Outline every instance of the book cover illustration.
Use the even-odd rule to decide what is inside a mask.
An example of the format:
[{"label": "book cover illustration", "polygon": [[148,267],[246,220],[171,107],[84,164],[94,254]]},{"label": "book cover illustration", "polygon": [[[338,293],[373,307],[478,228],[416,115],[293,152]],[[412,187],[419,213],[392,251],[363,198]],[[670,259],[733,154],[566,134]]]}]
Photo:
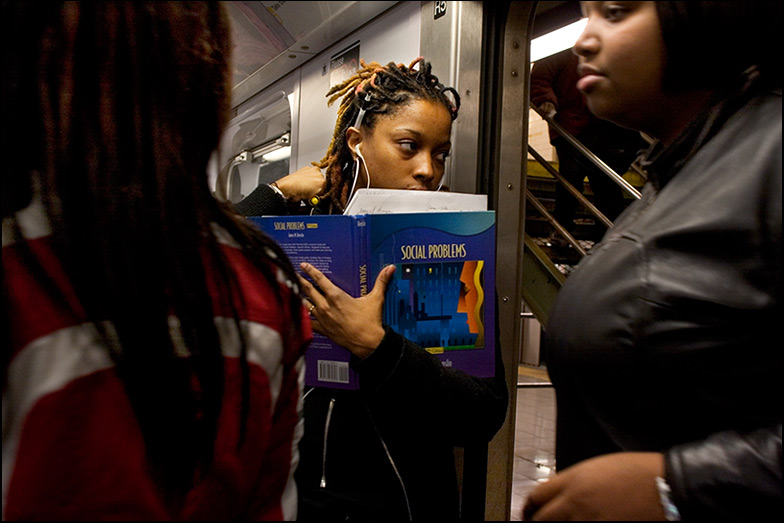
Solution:
[{"label": "book cover illustration", "polygon": [[438,354],[452,350],[475,350],[484,348],[484,286],[482,282],[482,270],[485,263],[481,260],[460,262],[443,262],[412,264],[398,264],[393,279],[388,286],[383,317],[385,323],[432,354]]},{"label": "book cover illustration", "polygon": [[495,368],[495,215],[493,211],[367,215],[370,250],[370,272],[374,278],[382,268],[391,263],[396,265],[396,271],[387,288],[383,317],[384,323],[438,358],[444,366],[459,369],[478,377],[493,377]]}]

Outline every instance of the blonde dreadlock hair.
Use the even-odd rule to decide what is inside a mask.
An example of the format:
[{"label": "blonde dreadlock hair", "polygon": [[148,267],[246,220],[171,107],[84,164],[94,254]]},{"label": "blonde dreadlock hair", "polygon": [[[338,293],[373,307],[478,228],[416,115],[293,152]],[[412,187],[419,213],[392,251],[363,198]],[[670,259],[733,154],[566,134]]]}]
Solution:
[{"label": "blonde dreadlock hair", "polygon": [[[407,66],[391,62],[385,66],[372,61],[369,65],[360,59],[361,69],[345,81],[332,87],[327,94],[329,106],[342,97],[332,140],[323,159],[313,165],[325,170],[327,183],[323,199],[329,202],[328,213],[342,212],[348,200],[352,179],[351,166],[353,159],[346,138],[346,130],[355,124],[360,111],[365,110],[360,124],[371,130],[379,115],[392,115],[401,107],[415,100],[425,100],[440,103],[448,110],[453,120],[457,117],[461,99],[455,89],[441,84],[436,76],[431,73],[432,65],[420,57]],[[451,100],[447,94],[452,93]]]}]

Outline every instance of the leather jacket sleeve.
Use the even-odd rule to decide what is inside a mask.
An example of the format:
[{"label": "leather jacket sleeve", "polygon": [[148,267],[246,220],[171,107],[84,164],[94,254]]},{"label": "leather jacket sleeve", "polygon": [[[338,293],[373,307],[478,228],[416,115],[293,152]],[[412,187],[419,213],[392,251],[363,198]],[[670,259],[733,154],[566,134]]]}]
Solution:
[{"label": "leather jacket sleeve", "polygon": [[780,520],[782,515],[782,476],[781,457],[782,426],[780,422],[778,425],[749,432],[728,431],[715,434],[703,441],[683,444],[673,447],[665,453],[666,467],[666,478],[672,489],[674,502],[684,520],[702,519],[709,520]]}]

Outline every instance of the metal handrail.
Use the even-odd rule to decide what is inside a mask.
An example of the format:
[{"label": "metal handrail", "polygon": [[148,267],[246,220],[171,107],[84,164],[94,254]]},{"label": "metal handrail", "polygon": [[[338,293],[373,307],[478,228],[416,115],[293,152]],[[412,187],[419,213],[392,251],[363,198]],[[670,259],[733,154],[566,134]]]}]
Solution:
[{"label": "metal handrail", "polygon": [[[234,168],[245,163],[252,162],[266,154],[286,146],[290,144],[290,133],[287,132],[280,136],[264,143],[253,148],[242,151],[236,154],[226,168],[225,187],[227,201],[231,193],[233,183],[232,176],[232,172]],[[217,183],[220,184],[220,176]]]},{"label": "metal handrail", "polygon": [[552,167],[549,162],[534,149],[529,142],[528,147],[528,152],[559,182],[585,207],[608,228],[612,226],[612,222],[577,189],[561,175],[559,171]]},{"label": "metal handrail", "polygon": [[637,199],[641,199],[641,194],[627,181],[617,173],[567,131],[550,116],[543,112],[532,104],[531,106],[557,133],[563,137],[582,154],[613,180],[617,184],[630,195]]},{"label": "metal handrail", "polygon": [[581,256],[585,256],[586,252],[575,238],[550,214],[542,203],[527,189],[525,191],[526,197],[545,218],[550,224],[554,226],[559,233],[574,247]]}]

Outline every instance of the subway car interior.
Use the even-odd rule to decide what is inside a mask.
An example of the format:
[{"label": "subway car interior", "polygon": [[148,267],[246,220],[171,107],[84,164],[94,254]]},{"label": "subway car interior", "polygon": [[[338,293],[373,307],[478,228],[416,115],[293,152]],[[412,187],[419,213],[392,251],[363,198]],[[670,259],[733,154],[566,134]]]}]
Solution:
[{"label": "subway car interior", "polygon": [[[553,299],[574,266],[593,244],[588,231],[596,221],[608,221],[594,206],[592,189],[568,189],[579,200],[576,230],[569,232],[552,217],[556,184],[569,185],[558,173],[558,159],[548,137],[548,125],[556,123],[529,103],[530,70],[535,61],[570,47],[580,32],[580,3],[568,1],[516,2],[367,2],[351,1],[279,2],[227,1],[234,35],[233,117],[221,144],[221,165],[215,165],[210,178],[216,196],[236,203],[243,200],[256,186],[270,182],[320,159],[331,139],[337,106],[327,107],[325,92],[357,67],[358,60],[409,63],[420,55],[433,64],[433,71],[445,85],[456,87],[463,103],[452,131],[452,151],[444,177],[451,191],[488,195],[489,208],[496,211],[497,257],[498,322],[511,402],[506,421],[484,454],[456,456],[462,475],[462,519],[518,520],[527,492],[554,470],[555,398],[547,373],[546,354],[540,354],[539,339]],[[625,173],[616,173],[564,129],[562,133],[569,143],[623,189],[625,203],[638,197],[645,175],[634,165]]]},{"label": "subway car interior", "polygon": [[[585,499],[616,510],[643,503],[671,521],[714,513],[729,518],[749,505],[781,504],[781,419],[775,389],[782,362],[767,340],[780,315],[781,203],[781,181],[780,68],[769,41],[782,24],[773,3],[621,2],[638,25],[613,21],[614,3],[566,1],[236,1],[214,3],[63,3],[45,19],[30,4],[10,2],[40,34],[6,16],[9,62],[3,88],[15,111],[3,121],[3,151],[40,132],[6,169],[11,173],[25,161],[23,207],[16,200],[2,240],[10,269],[3,272],[8,334],[23,348],[33,344],[15,333],[23,305],[32,310],[33,342],[71,350],[72,336],[85,346],[85,360],[61,372],[42,350],[9,372],[14,346],[7,340],[4,383],[4,520],[13,473],[27,486],[12,493],[35,510],[46,489],[92,510],[94,484],[119,493],[119,518],[144,495],[165,518],[207,513],[280,519],[365,515],[412,520],[453,508],[462,521],[515,521],[577,509],[602,518]],[[475,197],[495,248],[484,235],[476,259],[464,255],[469,240],[447,242],[443,216],[416,216],[416,242],[394,236],[415,226],[385,226],[384,253],[370,231],[376,216],[341,216],[357,185],[371,187],[368,156],[388,179],[415,177],[409,160],[377,153],[395,140],[373,133],[409,110],[427,145],[409,142],[435,174],[412,191],[378,191],[405,199],[427,198],[445,195]],[[569,59],[570,85],[586,120],[617,129],[575,136],[537,92],[543,68]],[[288,251],[285,240],[339,219],[351,226],[317,231],[346,241],[322,257]],[[133,62],[110,46],[112,82],[69,56],[105,53],[87,37],[105,33],[133,53]],[[80,439],[79,453],[42,416],[25,418],[39,403],[60,415],[69,435],[92,427],[107,445],[95,452],[95,437]],[[17,462],[23,428],[64,446]],[[322,353],[311,350],[322,339],[346,358],[323,373],[346,373],[321,389]],[[90,386],[67,397],[88,421],[39,398],[72,383]],[[77,74],[136,97],[128,107],[90,88],[75,89]],[[318,190],[284,195],[282,178],[304,169]],[[153,185],[119,187],[111,175],[126,163]],[[39,195],[80,170],[88,173],[64,198]],[[67,241],[63,267],[78,269],[72,279],[59,264],[60,238],[45,216],[51,210]],[[414,264],[450,267],[450,276],[410,276]],[[240,210],[265,192],[281,212]],[[58,379],[27,386],[27,368],[41,367]],[[339,265],[357,286],[341,293],[332,282]],[[88,489],[62,481],[81,482],[69,460],[84,460]],[[102,232],[104,208],[112,210],[108,235],[87,234],[76,225]],[[158,207],[150,212],[136,193],[151,188]],[[69,111],[98,109],[91,128]],[[111,387],[125,411],[91,391]],[[372,62],[391,67],[363,71],[366,83],[346,81]],[[376,79],[419,85],[383,89],[370,82]],[[225,468],[212,467],[214,452],[228,448]],[[167,248],[138,259],[130,256],[150,244]],[[91,402],[96,397],[114,417],[107,424]],[[165,117],[180,133],[169,141],[159,119]],[[715,43],[738,26],[737,36],[717,53]],[[229,118],[226,123],[226,63],[231,67]],[[65,457],[56,476],[48,466],[53,452]],[[126,308],[158,328],[140,330]],[[126,462],[143,478],[125,486]],[[126,359],[126,337],[145,350]],[[206,161],[209,189],[177,174],[202,178]],[[416,63],[429,65],[438,80],[414,72]],[[25,60],[25,47],[41,47],[41,59]],[[156,408],[146,419],[128,399]],[[412,256],[434,244],[448,254]],[[165,359],[146,333],[166,341]],[[110,250],[119,271],[95,253]],[[355,381],[360,372],[376,381],[362,388]],[[98,466],[119,484],[96,479]],[[6,399],[6,390],[19,393],[18,408]],[[327,463],[338,479],[326,487]],[[337,415],[336,398],[352,400]],[[33,437],[27,448],[50,450]],[[722,201],[701,198],[709,191],[722,194]],[[192,487],[204,484],[219,502]],[[34,122],[17,134],[10,124]],[[415,338],[420,319],[430,331]],[[556,420],[560,471],[556,480]],[[123,389],[124,370],[136,381]],[[160,301],[146,315],[150,295]],[[723,214],[717,227],[708,210]],[[74,281],[90,291],[81,299]],[[742,451],[758,460],[735,460]],[[320,415],[304,415],[315,404]]]},{"label": "subway car interior", "polygon": [[[4,383],[3,519],[34,519],[50,510],[112,518],[151,519],[439,519],[499,521],[617,516],[682,520],[781,512],[780,354],[769,341],[781,314],[781,69],[769,40],[781,29],[781,5],[774,2],[340,1],[235,0],[222,2],[61,2],[38,12],[42,3],[5,2],[3,150],[8,160],[4,199],[4,298],[7,326]],[[557,62],[589,132],[572,131],[541,90],[542,71]],[[348,212],[364,186],[401,207]],[[471,203],[472,208],[410,208],[419,201]],[[309,177],[288,195],[282,180]],[[397,126],[415,139],[376,132]]]}]

